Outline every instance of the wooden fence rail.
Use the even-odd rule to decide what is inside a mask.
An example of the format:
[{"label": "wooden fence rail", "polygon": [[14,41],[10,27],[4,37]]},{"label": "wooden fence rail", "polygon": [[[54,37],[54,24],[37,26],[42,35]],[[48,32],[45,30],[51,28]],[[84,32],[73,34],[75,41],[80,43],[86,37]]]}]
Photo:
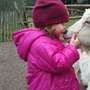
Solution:
[{"label": "wooden fence rail", "polygon": [[[67,4],[69,5],[64,5],[67,6],[69,8],[85,8],[83,9],[87,8],[90,8],[90,4]],[[33,6],[25,6],[26,9],[33,9]]]}]

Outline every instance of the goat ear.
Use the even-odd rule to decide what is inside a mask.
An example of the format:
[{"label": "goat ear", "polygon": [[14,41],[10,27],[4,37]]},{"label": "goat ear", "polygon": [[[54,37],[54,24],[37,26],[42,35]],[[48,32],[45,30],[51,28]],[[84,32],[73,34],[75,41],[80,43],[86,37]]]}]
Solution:
[{"label": "goat ear", "polygon": [[84,10],[87,11],[87,9]]}]

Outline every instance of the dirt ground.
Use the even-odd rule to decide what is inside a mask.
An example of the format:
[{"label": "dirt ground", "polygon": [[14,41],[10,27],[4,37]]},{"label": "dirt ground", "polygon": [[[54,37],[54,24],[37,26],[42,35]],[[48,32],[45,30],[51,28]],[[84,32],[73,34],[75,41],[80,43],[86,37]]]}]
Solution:
[{"label": "dirt ground", "polygon": [[[25,65],[24,61],[20,60],[20,59],[16,53],[15,46],[10,42],[3,42],[5,43],[0,43],[0,90],[27,90],[26,87],[26,83],[24,75],[25,76],[24,74],[25,70]],[[83,89],[83,86],[81,90],[84,90],[86,89]]]},{"label": "dirt ground", "polygon": [[18,59],[20,59],[17,54],[16,54],[14,45],[13,44],[9,42],[10,43],[6,42],[2,43],[0,41],[0,90],[26,90],[26,82],[24,76],[25,63],[21,60]]}]

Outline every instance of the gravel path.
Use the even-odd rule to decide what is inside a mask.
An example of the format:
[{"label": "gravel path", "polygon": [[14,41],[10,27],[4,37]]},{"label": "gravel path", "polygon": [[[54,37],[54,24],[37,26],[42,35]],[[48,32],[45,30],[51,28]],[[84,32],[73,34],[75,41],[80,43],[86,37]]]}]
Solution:
[{"label": "gravel path", "polygon": [[18,60],[20,59],[17,54],[16,54],[14,45],[13,44],[9,42],[8,44],[7,42],[1,43],[0,41],[0,90],[26,90],[26,84],[24,76],[24,71],[25,67],[24,69],[25,64],[22,60]]}]

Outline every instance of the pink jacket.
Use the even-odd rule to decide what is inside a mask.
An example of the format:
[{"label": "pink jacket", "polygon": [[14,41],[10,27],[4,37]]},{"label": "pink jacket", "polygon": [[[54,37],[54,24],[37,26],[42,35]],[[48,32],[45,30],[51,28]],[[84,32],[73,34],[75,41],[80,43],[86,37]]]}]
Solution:
[{"label": "pink jacket", "polygon": [[61,41],[54,38],[50,38],[47,33],[46,33],[42,30],[34,28],[26,28],[24,29],[23,29],[14,33],[13,34],[13,39],[17,48],[17,51],[21,58],[27,62],[27,70],[26,77],[28,86],[28,90],[80,90],[79,84],[76,78],[73,67],[72,66],[79,58],[79,54],[77,50],[73,46],[68,44],[69,45],[64,46],[64,45]]}]

